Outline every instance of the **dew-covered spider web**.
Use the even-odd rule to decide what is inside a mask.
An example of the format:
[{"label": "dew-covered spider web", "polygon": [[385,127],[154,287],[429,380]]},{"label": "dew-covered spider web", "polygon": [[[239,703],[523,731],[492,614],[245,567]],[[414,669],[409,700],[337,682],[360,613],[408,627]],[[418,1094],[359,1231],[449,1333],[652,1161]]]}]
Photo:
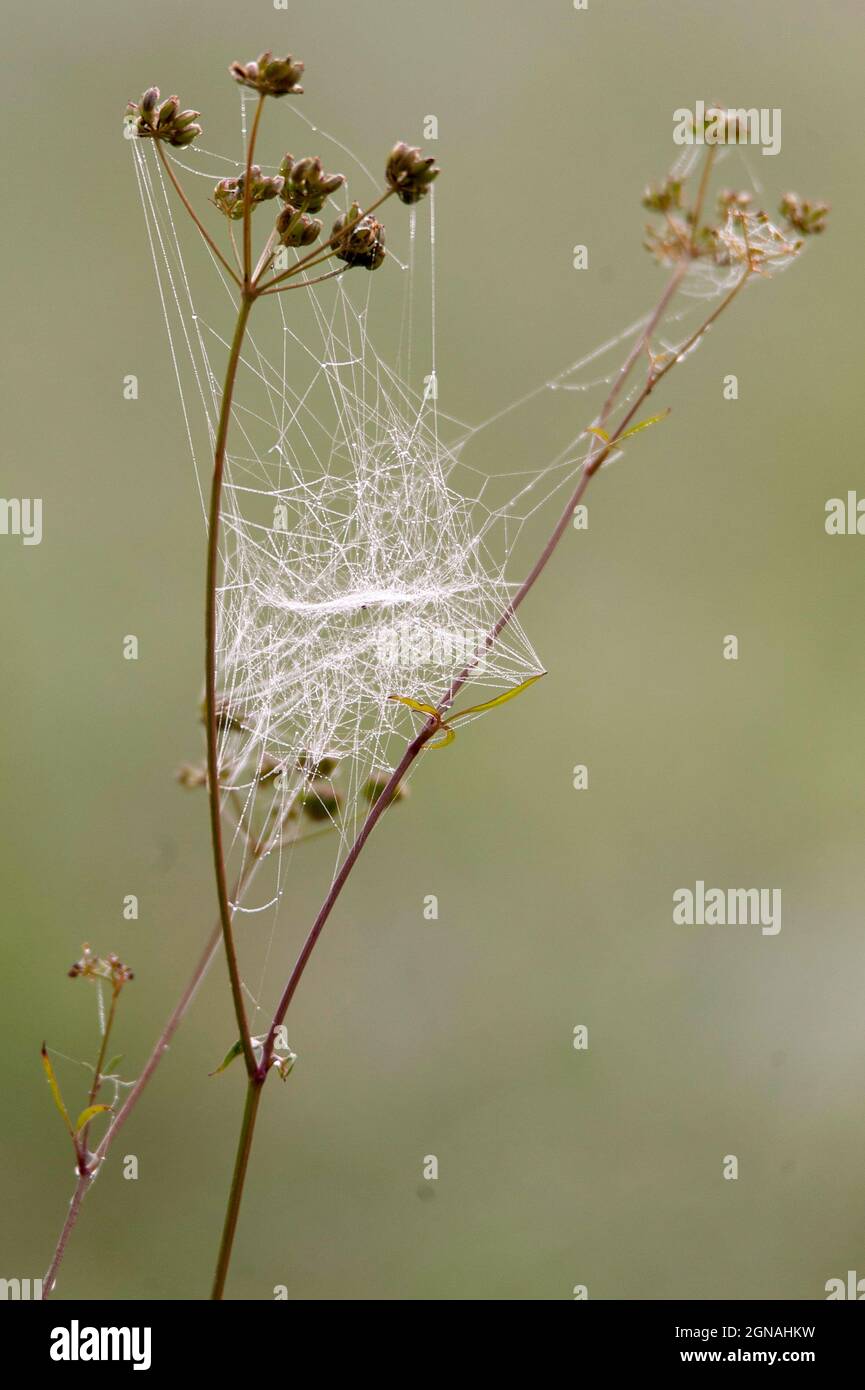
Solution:
[{"label": "dew-covered spider web", "polygon": [[[263,297],[254,306],[237,376],[225,466],[218,613],[220,773],[235,828],[229,846],[241,863],[265,825],[277,854],[276,898],[242,908],[254,912],[278,903],[293,833],[281,833],[305,803],[333,835],[338,863],[369,808],[370,779],[385,777],[398,760],[418,720],[394,695],[437,705],[453,679],[473,660],[523,575],[511,575],[509,563],[523,528],[543,508],[553,520],[572,491],[593,439],[584,432],[648,314],[477,426],[447,416],[440,406],[436,360],[435,189],[417,209],[387,204],[388,258],[375,274],[358,268],[311,287]],[[205,525],[217,417],[235,313],[236,288],[181,209],[150,141],[130,141]],[[381,185],[352,153],[287,102],[279,104],[280,136],[263,135],[259,153],[277,138],[299,156],[314,152],[349,179],[322,214],[325,227],[355,199],[366,207]],[[568,409],[560,450],[544,461],[493,457],[478,446],[486,430],[556,392],[565,393]],[[513,688],[545,668],[518,619],[512,620],[477,667],[466,692],[472,705]],[[685,285],[691,296],[657,327],[654,350],[677,354],[690,335],[689,323],[735,282],[736,270],[702,264]],[[225,223],[201,196],[218,180],[241,169],[237,161],[191,146],[173,159],[175,169],[220,245],[228,249]],[[265,240],[274,204],[265,203],[252,216],[255,241]]]}]

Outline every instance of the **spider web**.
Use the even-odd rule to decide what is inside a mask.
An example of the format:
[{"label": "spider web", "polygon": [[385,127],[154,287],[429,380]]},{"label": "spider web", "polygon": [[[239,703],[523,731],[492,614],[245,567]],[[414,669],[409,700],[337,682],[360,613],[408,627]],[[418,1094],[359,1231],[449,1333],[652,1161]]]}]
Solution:
[{"label": "spider web", "polygon": [[[572,422],[560,453],[540,466],[494,473],[471,464],[471,447],[477,436],[554,391],[591,393],[612,383],[624,347],[647,325],[645,316],[480,424],[471,427],[441,412],[438,402],[435,335],[435,189],[425,203],[388,220],[388,258],[375,275],[358,270],[326,283],[263,298],[253,311],[239,366],[225,463],[217,621],[221,776],[234,808],[235,828],[229,847],[243,863],[262,816],[262,796],[272,824],[289,814],[308,782],[309,770],[332,758],[340,763],[341,797],[320,811],[336,831],[337,865],[368,808],[367,779],[392,769],[412,731],[412,716],[393,694],[433,705],[476,653],[514,591],[507,564],[526,521],[555,497],[562,506],[589,451],[588,416]],[[229,277],[180,211],[151,142],[132,140],[134,162],[188,440],[204,516],[235,296]],[[513,620],[477,666],[470,688],[473,702],[503,692],[544,669],[520,622]],[[701,266],[692,304],[667,317],[654,336],[660,348],[674,353],[687,336],[682,323],[730,285],[730,273]],[[290,114],[351,162],[353,187],[330,200],[334,214],[376,196],[378,184],[352,152],[290,105]],[[217,179],[240,168],[235,160],[192,147],[174,161],[181,178]],[[289,852],[277,838],[276,895],[250,913],[278,907]],[[210,253],[209,283],[194,289],[184,253],[199,267]],[[269,221],[266,203],[252,221],[265,229]]]}]

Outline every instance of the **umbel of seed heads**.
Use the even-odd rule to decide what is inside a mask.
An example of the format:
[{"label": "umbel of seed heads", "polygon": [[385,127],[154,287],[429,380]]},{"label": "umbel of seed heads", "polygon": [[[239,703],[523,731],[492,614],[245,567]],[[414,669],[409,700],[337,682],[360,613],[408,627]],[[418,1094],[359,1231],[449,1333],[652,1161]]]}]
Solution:
[{"label": "umbel of seed heads", "polygon": [[[238,221],[262,203],[279,198],[283,205],[275,224],[275,235],[282,247],[309,248],[321,236],[322,224],[313,214],[320,212],[332,194],[346,182],[340,173],[326,173],[318,156],[295,160],[293,154],[286,154],[276,175],[265,175],[257,164],[250,167],[248,190],[245,173],[218,181],[211,196],[215,206],[229,220]],[[334,222],[328,244],[331,253],[348,268],[378,269],[385,259],[385,229],[380,221],[355,203]],[[126,115],[139,137],[160,140],[178,148],[188,146],[201,132],[197,111],[182,110],[175,95],[160,104],[159,89],[151,86],[138,103],[129,102]],[[269,50],[250,63],[233,62],[228,69],[235,82],[259,92],[260,97],[298,95],[304,91],[299,81],[305,64],[291,56],[276,59]],[[389,191],[405,204],[414,205],[421,201],[440,172],[433,157],[425,156],[420,149],[398,141],[386,162],[385,177]]]},{"label": "umbel of seed heads", "polygon": [[133,123],[139,137],[165,141],[175,147],[187,147],[201,133],[202,127],[196,122],[200,112],[192,110],[181,110],[178,96],[171,96],[160,104],[160,89],[154,86],[144,93],[139,103],[129,102],[127,108],[127,119]]},{"label": "umbel of seed heads", "polygon": [[94,955],[88,943],[82,945],[82,958],[69,969],[68,974],[72,979],[80,977],[98,981],[109,981],[116,992],[126,983],[134,978],[132,971],[113,952],[104,958]]},{"label": "umbel of seed heads", "polygon": [[[649,185],[642,196],[642,206],[665,219],[659,229],[648,224],[644,246],[664,264],[682,258],[710,258],[718,265],[730,264],[730,238],[726,230],[729,224],[742,229],[742,239],[746,249],[748,235],[771,227],[766,212],[752,209],[752,195],[746,191],[723,189],[717,196],[717,220],[695,228],[693,210],[683,205],[683,180],[669,174],[660,185]],[[798,232],[800,237],[823,233],[830,207],[824,202],[810,202],[791,192],[782,199],[779,210],[789,232]],[[794,252],[801,246],[801,240],[789,242],[775,229],[773,236],[778,254]],[[755,263],[768,255],[764,249],[752,252]]]}]

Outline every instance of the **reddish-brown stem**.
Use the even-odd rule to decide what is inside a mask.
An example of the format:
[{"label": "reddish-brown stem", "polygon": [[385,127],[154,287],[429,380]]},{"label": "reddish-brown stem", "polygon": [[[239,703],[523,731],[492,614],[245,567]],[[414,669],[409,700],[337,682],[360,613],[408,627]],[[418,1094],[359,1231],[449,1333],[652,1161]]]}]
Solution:
[{"label": "reddish-brown stem", "polygon": [[[344,233],[340,232],[331,235],[327,241],[316,247],[287,270],[270,280],[259,286],[260,291],[265,292],[271,290],[283,281],[298,274],[302,270],[330,258],[335,251],[328,251],[327,247],[335,247]],[[384,203],[388,198],[392,196],[393,190],[389,189],[360,213],[358,221],[369,215]]]},{"label": "reddish-brown stem", "polygon": [[238,276],[203,225],[189,202],[183,189],[178,180],[164,151],[160,139],[155,142],[160,159],[165,170],[184,206],[204,240],[236,284],[240,288],[241,282]]},{"label": "reddish-brown stem", "polygon": [[252,207],[251,170],[260,121],[266,94],[260,93],[258,99],[247,147],[246,162],[246,173],[244,183],[243,232],[243,261],[244,287],[248,290],[251,286],[251,213]]}]

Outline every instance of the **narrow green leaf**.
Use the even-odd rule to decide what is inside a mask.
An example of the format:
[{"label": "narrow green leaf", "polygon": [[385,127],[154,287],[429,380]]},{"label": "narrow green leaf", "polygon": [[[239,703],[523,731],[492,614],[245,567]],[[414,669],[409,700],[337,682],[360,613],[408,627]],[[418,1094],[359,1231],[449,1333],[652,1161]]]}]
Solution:
[{"label": "narrow green leaf", "polygon": [[242,1054],[243,1050],[242,1040],[238,1040],[229,1050],[219,1067],[208,1075],[213,1076],[223,1073],[235,1058]]},{"label": "narrow green leaf", "polygon": [[435,708],[427,704],[420,703],[409,697],[393,694],[388,696],[389,700],[400,702],[415,711],[435,716],[437,712]]},{"label": "narrow green leaf", "polygon": [[102,1073],[103,1077],[107,1077],[113,1075],[115,1071],[123,1060],[124,1058],[124,1054],[117,1054],[116,1056],[112,1057]]},{"label": "narrow green leaf", "polygon": [[470,707],[447,718],[446,723],[452,724],[470,715],[483,712],[501,705],[518,696],[539,680],[546,673],[540,673],[529,678],[517,686],[488,701]]},{"label": "narrow green leaf", "polygon": [[616,442],[618,443],[666,418],[669,415],[671,407],[633,426],[623,433]]},{"label": "narrow green leaf", "polygon": [[79,1114],[76,1124],[75,1134],[79,1134],[95,1115],[106,1112],[111,1111],[111,1106],[104,1104],[96,1104],[87,1108]]},{"label": "narrow green leaf", "polygon": [[62,1097],[53,1067],[47,1052],[46,1044],[43,1042],[41,1050],[41,1058],[43,1067],[55,1104],[63,1119],[68,1132],[74,1138],[74,1133],[69,1116],[64,1103]]}]

